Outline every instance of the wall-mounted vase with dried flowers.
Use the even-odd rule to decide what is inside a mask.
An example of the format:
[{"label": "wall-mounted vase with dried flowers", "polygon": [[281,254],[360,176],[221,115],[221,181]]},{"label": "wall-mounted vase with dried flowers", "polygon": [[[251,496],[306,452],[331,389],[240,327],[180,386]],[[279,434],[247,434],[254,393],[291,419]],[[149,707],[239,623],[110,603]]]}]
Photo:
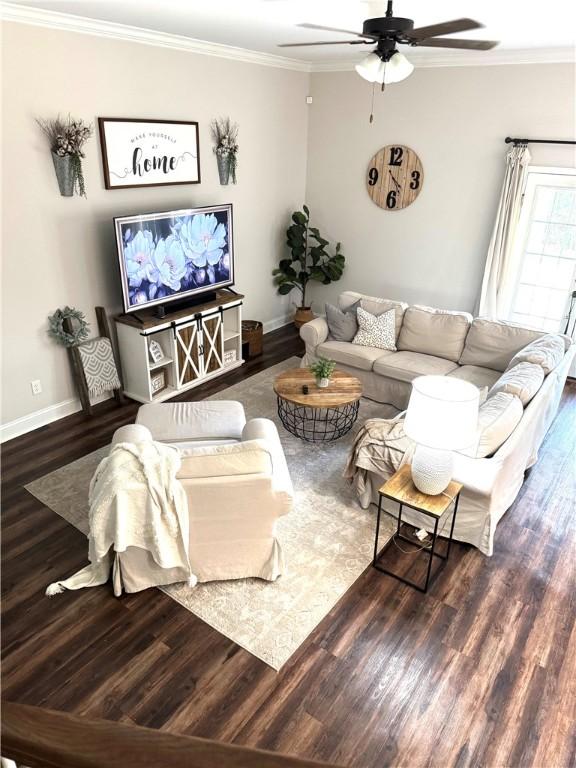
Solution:
[{"label": "wall-mounted vase with dried flowers", "polygon": [[236,184],[237,155],[239,148],[237,143],[238,129],[238,125],[231,123],[230,118],[220,118],[212,121],[211,128],[212,135],[215,145],[213,150],[216,155],[220,182],[221,185],[228,185],[230,176],[232,179],[232,183]]},{"label": "wall-mounted vase with dried flowers", "polygon": [[48,138],[50,142],[54,166],[60,190],[61,196],[73,196],[75,190],[80,195],[86,197],[85,183],[82,166],[82,161],[84,157],[83,146],[88,139],[92,135],[93,129],[91,124],[86,124],[81,120],[74,120],[69,116],[65,119],[59,117],[46,120],[38,119],[37,123]]}]

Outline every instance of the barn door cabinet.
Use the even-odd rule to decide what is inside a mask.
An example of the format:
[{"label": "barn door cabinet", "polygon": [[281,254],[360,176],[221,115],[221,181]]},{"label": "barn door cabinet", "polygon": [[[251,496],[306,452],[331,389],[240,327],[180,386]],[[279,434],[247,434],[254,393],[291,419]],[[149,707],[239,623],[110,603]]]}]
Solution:
[{"label": "barn door cabinet", "polygon": [[[143,311],[115,317],[125,393],[129,397],[142,403],[161,402],[242,365],[241,320],[242,295],[221,290],[212,301],[168,314],[162,319],[155,317],[152,311]],[[157,342],[162,352],[162,358],[154,360],[150,352],[151,341]]]}]

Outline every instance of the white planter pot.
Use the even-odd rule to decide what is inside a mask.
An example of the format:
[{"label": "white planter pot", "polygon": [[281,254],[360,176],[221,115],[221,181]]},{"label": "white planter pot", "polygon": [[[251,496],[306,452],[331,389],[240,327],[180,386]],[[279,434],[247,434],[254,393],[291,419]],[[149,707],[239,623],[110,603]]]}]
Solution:
[{"label": "white planter pot", "polygon": [[329,386],[330,380],[329,378],[319,378],[321,379],[317,379],[317,384],[319,388],[325,388]]}]

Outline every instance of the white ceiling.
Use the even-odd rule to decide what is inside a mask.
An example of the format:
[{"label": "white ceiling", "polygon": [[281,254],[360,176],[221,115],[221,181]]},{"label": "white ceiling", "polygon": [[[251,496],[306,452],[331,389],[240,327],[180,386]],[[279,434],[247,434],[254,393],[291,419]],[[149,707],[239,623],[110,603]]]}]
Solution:
[{"label": "white ceiling", "polygon": [[[348,35],[297,28],[298,23],[307,22],[361,31],[363,19],[385,14],[386,0],[12,0],[11,4],[123,24],[215,43],[219,43],[319,64],[358,59],[370,48],[363,46],[327,46],[286,49],[278,48],[277,43],[348,39]],[[482,22],[486,28],[456,36],[500,40],[501,44],[495,51],[522,49],[576,48],[576,2],[571,0],[439,0],[394,0],[394,14],[414,19],[416,27],[466,16]],[[428,57],[446,56],[446,49],[423,49]],[[488,64],[492,52],[482,52]],[[460,51],[449,52],[455,57],[467,54]]]}]

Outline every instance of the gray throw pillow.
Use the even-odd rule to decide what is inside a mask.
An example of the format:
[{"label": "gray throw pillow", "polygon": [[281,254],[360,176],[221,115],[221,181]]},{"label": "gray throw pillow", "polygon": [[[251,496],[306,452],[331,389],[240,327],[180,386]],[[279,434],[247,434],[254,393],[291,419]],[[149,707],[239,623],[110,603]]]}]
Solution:
[{"label": "gray throw pillow", "polygon": [[358,330],[357,310],[360,306],[360,299],[344,311],[333,305],[329,304],[325,305],[326,318],[332,340],[350,342],[354,338]]}]

